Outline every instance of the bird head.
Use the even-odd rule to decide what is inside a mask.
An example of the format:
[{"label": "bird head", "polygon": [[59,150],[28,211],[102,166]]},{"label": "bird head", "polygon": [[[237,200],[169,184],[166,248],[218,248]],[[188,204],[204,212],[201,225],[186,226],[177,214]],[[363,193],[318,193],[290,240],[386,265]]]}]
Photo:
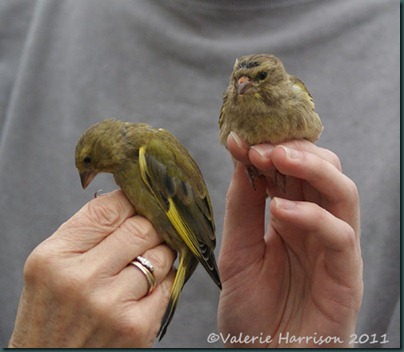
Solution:
[{"label": "bird head", "polygon": [[279,94],[280,89],[288,80],[288,75],[281,61],[275,56],[267,54],[256,54],[252,55],[248,55],[237,58],[234,65],[230,83],[233,85],[235,94],[244,99],[248,97],[254,97],[263,100],[275,100],[273,98],[277,98],[275,95]]},{"label": "bird head", "polygon": [[110,119],[99,122],[87,129],[77,143],[75,154],[75,163],[79,173],[82,186],[84,190],[92,181],[98,173],[102,172],[113,173],[124,157],[123,141],[125,134],[124,124],[120,121]]}]

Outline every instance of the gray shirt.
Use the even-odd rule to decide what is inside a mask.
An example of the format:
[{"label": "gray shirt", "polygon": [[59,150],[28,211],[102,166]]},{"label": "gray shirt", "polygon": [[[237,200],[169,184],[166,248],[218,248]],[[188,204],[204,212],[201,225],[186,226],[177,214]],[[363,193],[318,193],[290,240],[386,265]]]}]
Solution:
[{"label": "gray shirt", "polygon": [[[101,0],[53,1],[1,0],[0,5],[0,257],[1,346],[6,346],[10,337],[23,284],[23,265],[29,253],[87,201],[98,188],[108,191],[116,187],[109,175],[98,177],[86,191],[82,190],[74,162],[74,150],[77,139],[90,124],[106,118],[147,122],[153,126],[166,128],[179,138],[200,165],[211,194],[216,219],[219,251],[227,187],[232,173],[230,156],[218,142],[218,119],[222,96],[236,56],[249,53],[272,53],[282,59],[288,72],[302,78],[313,97],[325,128],[318,144],[337,153],[342,161],[343,170],[357,185],[360,193],[365,292],[357,329],[358,337],[362,336],[360,347],[378,347],[369,344],[374,333],[380,342],[384,333],[390,342],[380,346],[399,347],[399,329],[400,143],[399,124],[400,74],[400,4],[398,0],[315,1],[167,0],[105,1]],[[220,347],[221,343],[209,344],[207,338],[210,332],[217,332],[216,321],[218,290],[200,267],[184,289],[176,314],[163,341],[155,346],[170,347]]]}]

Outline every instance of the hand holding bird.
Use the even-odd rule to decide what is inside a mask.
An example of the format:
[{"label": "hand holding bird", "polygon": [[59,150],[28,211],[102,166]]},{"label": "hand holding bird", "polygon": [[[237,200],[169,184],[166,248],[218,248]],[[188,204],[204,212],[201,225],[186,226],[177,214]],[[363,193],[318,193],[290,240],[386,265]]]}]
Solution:
[{"label": "hand holding bird", "polygon": [[[318,139],[323,129],[320,118],[314,109],[313,100],[305,85],[298,78],[287,73],[281,61],[277,57],[267,54],[255,54],[239,57],[235,62],[228,86],[224,95],[219,119],[220,135],[220,142],[226,146],[228,134],[234,132],[249,145],[267,143],[276,144],[295,139],[304,139],[314,142]],[[247,168],[252,184],[259,173],[255,167],[248,164]]]},{"label": "hand holding bird", "polygon": [[[263,348],[281,347],[288,348],[308,348],[317,347],[313,341],[289,343],[279,337],[287,334],[295,336],[339,336],[341,341],[333,341],[320,347],[349,347],[349,337],[355,330],[355,325],[363,293],[362,265],[359,236],[360,232],[359,200],[355,183],[342,173],[339,159],[334,153],[305,140],[296,140],[285,142],[278,146],[267,144],[256,145],[248,149],[244,143],[240,148],[232,135],[227,139],[229,151],[236,161],[233,175],[228,192],[219,260],[223,289],[219,303],[218,320],[219,331],[224,335],[236,336],[241,331],[248,336],[264,336],[262,340],[249,343],[227,341],[226,347]],[[288,177],[287,193],[283,195],[277,187],[272,187],[270,174],[275,168]],[[245,175],[245,159],[265,175],[258,179],[254,191]],[[270,336],[272,341],[265,341],[265,336]],[[266,199],[269,193],[271,200]]]},{"label": "hand holding bird", "polygon": [[95,124],[86,131],[77,143],[75,158],[83,188],[86,188],[96,175],[101,172],[112,173],[116,182],[121,188],[138,213],[148,219],[170,247],[179,253],[179,263],[168,306],[158,336],[162,339],[174,314],[181,290],[194,271],[198,263],[202,264],[217,286],[222,288],[213,251],[216,243],[213,213],[207,188],[199,168],[187,151],[172,134],[162,129],[154,129],[143,123],[132,123],[109,119]]}]

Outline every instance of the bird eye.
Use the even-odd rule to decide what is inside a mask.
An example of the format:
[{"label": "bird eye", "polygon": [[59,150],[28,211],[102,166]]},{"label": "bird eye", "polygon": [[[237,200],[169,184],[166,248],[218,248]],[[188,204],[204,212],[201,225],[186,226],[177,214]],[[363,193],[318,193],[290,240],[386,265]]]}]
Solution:
[{"label": "bird eye", "polygon": [[264,71],[263,71],[259,73],[258,76],[259,80],[263,80],[267,77],[268,73]]},{"label": "bird eye", "polygon": [[90,164],[92,160],[90,156],[86,156],[83,160],[84,163],[86,164]]}]

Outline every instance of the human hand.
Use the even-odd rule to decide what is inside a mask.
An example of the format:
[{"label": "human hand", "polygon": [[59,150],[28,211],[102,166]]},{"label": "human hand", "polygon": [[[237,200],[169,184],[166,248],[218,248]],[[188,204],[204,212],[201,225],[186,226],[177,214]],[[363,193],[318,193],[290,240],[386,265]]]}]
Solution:
[{"label": "human hand", "polygon": [[[43,242],[31,253],[26,262],[24,270],[25,285],[21,296],[14,331],[8,346],[14,347],[150,347],[156,337],[169,297],[174,277],[172,266],[175,256],[174,252],[164,244],[149,222],[145,218],[135,215],[133,208],[120,190],[96,198],[87,203],[81,210],[68,220],[51,236]],[[148,296],[148,283],[143,273],[136,267],[128,264],[140,255],[148,259],[153,265],[157,287]]]},{"label": "human hand", "polygon": [[[225,336],[254,336],[262,338],[247,345],[239,341],[228,346],[262,347],[283,347],[348,347],[349,337],[354,331],[363,293],[362,262],[359,239],[360,227],[359,200],[355,184],[341,172],[340,162],[334,153],[306,141],[293,141],[284,143],[280,146],[260,145],[250,147],[231,133],[227,141],[228,149],[236,160],[234,173],[227,196],[227,204],[219,263],[223,286],[219,304],[218,318],[219,330]],[[245,164],[253,164],[263,175],[256,180],[255,192],[245,174]],[[286,194],[279,188],[273,178],[275,168],[286,176]],[[271,196],[269,220],[265,231],[265,209],[267,194]],[[302,340],[287,343],[286,336],[304,337]],[[319,346],[320,337],[332,338]],[[271,339],[264,341],[268,335]]]}]

